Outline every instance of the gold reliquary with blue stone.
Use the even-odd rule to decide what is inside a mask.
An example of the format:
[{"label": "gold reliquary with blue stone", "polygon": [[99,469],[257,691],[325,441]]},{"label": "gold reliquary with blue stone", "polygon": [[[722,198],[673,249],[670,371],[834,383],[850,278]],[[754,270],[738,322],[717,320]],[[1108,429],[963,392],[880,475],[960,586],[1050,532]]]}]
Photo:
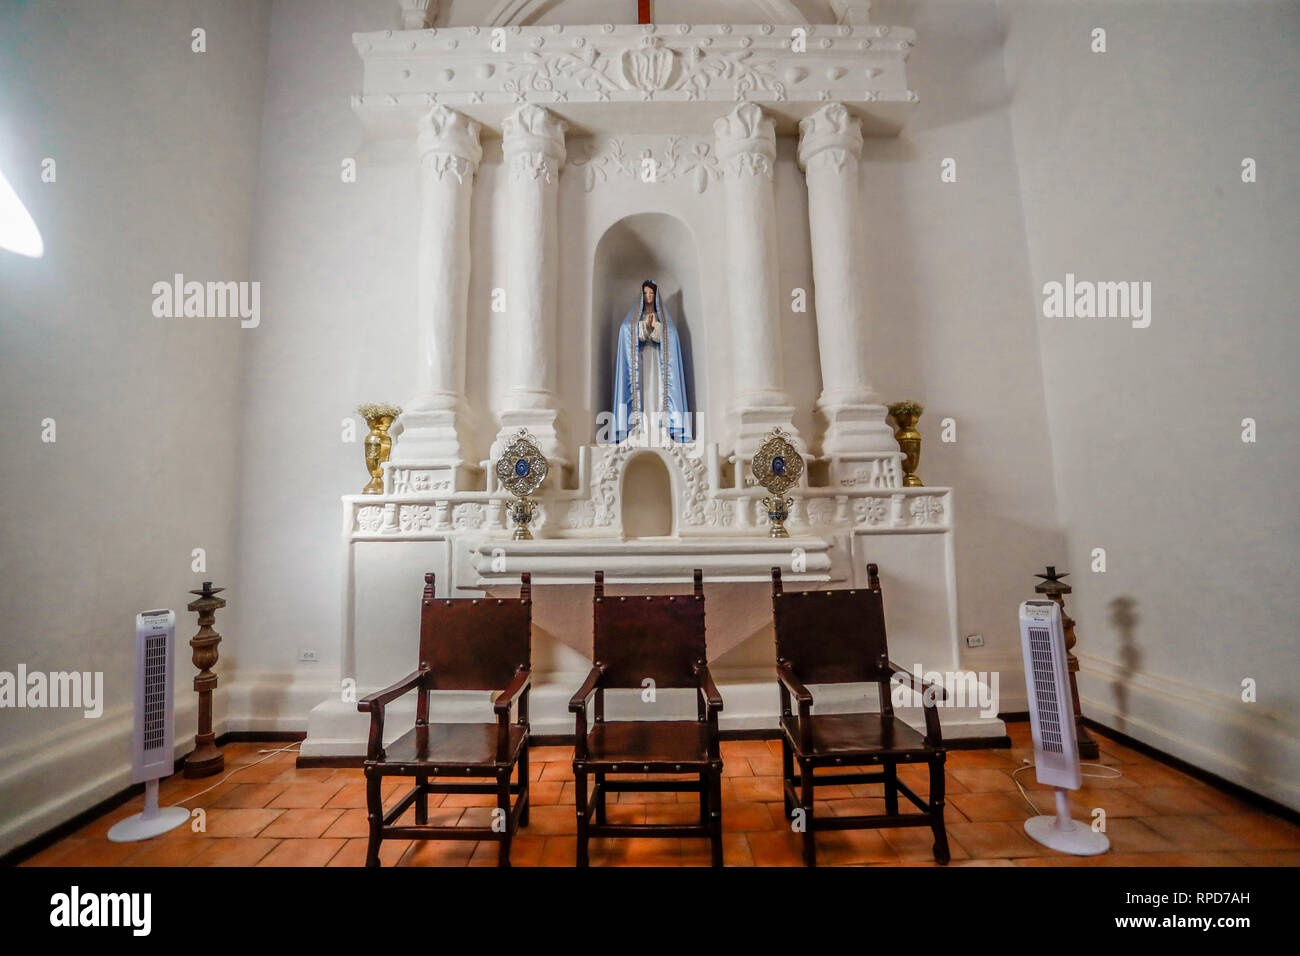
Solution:
[{"label": "gold reliquary with blue stone", "polygon": [[785,495],[786,491],[798,483],[804,471],[804,463],[802,455],[780,428],[775,428],[754,453],[751,463],[751,471],[757,483],[770,493],[761,501],[768,514],[771,537],[790,537],[784,523],[788,517],[793,498]]},{"label": "gold reliquary with blue stone", "polygon": [[520,429],[513,441],[506,447],[496,462],[495,471],[498,482],[516,498],[511,507],[510,514],[515,527],[513,540],[532,540],[528,526],[532,519],[537,503],[530,496],[541,486],[549,471],[549,463],[538,447],[530,438],[527,429]]}]

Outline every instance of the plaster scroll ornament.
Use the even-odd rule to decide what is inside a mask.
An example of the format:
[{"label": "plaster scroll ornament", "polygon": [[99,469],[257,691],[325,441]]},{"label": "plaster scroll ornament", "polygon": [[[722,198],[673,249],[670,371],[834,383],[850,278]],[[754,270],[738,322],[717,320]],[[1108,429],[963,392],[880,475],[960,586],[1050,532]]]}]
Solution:
[{"label": "plaster scroll ornament", "polygon": [[368,506],[358,509],[356,516],[357,527],[360,532],[373,533],[379,530],[383,516],[383,509],[377,506]]},{"label": "plaster scroll ornament", "polygon": [[661,301],[656,282],[647,278],[642,284],[638,302],[629,311],[620,326],[615,359],[614,397],[615,443],[623,443],[634,433],[654,444],[661,444],[665,435],[674,442],[693,441],[690,410],[687,404],[687,386],[679,334],[665,304]]}]

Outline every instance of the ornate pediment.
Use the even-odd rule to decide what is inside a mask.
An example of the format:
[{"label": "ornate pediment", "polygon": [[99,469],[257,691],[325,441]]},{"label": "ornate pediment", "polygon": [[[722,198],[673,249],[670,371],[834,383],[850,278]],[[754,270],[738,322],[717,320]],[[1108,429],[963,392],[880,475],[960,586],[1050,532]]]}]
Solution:
[{"label": "ornate pediment", "polygon": [[[365,64],[363,92],[352,100],[371,137],[410,136],[418,119],[438,104],[458,111],[498,133],[503,119],[526,103],[544,107],[568,123],[573,134],[642,132],[707,133],[716,119],[744,101],[761,105],[782,134],[795,133],[797,123],[829,102],[838,102],[861,121],[868,136],[896,134],[906,107],[918,98],[907,86],[905,63],[916,37],[912,30],[857,23],[762,25],[625,25],[460,27],[356,34],[353,41]],[[630,103],[646,107],[629,115]]]}]

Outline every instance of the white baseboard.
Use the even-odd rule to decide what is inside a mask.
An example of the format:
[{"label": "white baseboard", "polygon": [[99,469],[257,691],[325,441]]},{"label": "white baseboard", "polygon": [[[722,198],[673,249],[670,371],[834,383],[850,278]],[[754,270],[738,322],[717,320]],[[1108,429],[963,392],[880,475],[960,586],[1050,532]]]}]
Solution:
[{"label": "white baseboard", "polygon": [[[106,712],[97,719],[65,724],[51,734],[25,739],[5,749],[0,765],[0,807],[5,808],[0,823],[0,854],[5,853],[51,830],[132,785],[130,750],[134,719],[131,708]],[[191,751],[197,718],[197,700],[192,694],[175,705],[175,757],[180,758]],[[221,733],[220,722],[214,719],[214,729]]]},{"label": "white baseboard", "polygon": [[[130,742],[133,729],[133,710],[128,707],[106,712],[98,718],[65,724],[52,733],[15,742],[0,754],[0,855],[47,832],[131,786]],[[303,681],[285,673],[219,673],[220,683],[214,695],[213,731],[219,736],[229,732],[301,732],[306,729],[308,712],[325,696],[338,689],[335,680]],[[175,708],[174,752],[177,760],[192,751],[197,722],[197,696],[177,689]]]},{"label": "white baseboard", "polygon": [[1293,809],[1300,809],[1300,724],[1293,716],[1213,691],[1139,671],[1130,673],[1115,662],[1081,653],[1078,679],[1082,711],[1087,717],[1175,757]]}]

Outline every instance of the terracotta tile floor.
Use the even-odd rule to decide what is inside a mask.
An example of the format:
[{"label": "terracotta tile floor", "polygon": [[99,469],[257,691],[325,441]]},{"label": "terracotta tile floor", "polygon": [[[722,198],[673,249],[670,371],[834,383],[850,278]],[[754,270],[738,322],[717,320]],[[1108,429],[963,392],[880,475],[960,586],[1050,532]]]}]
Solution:
[{"label": "terracotta tile floor", "polygon": [[[1090,819],[1095,808],[1105,809],[1112,852],[1098,858],[1070,858],[1043,848],[1023,835],[1022,823],[1031,813],[1010,775],[1023,758],[1033,759],[1027,723],[1009,724],[1012,750],[953,751],[948,755],[948,829],[953,865],[1169,865],[1300,865],[1300,827],[1258,810],[1101,736],[1102,763],[1121,771],[1121,777],[1089,777],[1071,800],[1076,819]],[[359,866],[364,862],[366,822],[363,778],[360,769],[295,769],[293,752],[277,754],[254,765],[263,750],[285,745],[241,743],[226,745],[227,769],[247,768],[185,805],[205,810],[206,832],[184,827],[144,844],[113,844],[105,836],[115,821],[142,808],[138,797],[32,857],[23,865],[180,866]],[[782,818],[778,741],[723,742],[724,859],[729,866],[800,865],[799,841]],[[571,747],[533,747],[531,821],[513,842],[512,863],[521,866],[573,866],[576,848]],[[829,865],[933,865],[928,830],[834,831],[818,834],[819,862]],[[705,839],[593,839],[592,865],[708,865]],[[496,865],[496,844],[465,841],[397,841],[385,841],[380,855],[384,865],[427,866]],[[668,823],[695,813],[695,794],[611,794],[609,820]],[[856,814],[883,811],[878,784],[819,788],[817,813]],[[482,826],[493,797],[473,795],[431,796],[430,822]],[[220,777],[191,782],[176,775],[161,784],[162,803],[172,804],[212,786]],[[1034,803],[1050,812],[1053,799],[1028,770],[1019,777]],[[925,772],[901,767],[899,776],[924,795]],[[386,800],[407,781],[393,781],[386,784]]]}]

